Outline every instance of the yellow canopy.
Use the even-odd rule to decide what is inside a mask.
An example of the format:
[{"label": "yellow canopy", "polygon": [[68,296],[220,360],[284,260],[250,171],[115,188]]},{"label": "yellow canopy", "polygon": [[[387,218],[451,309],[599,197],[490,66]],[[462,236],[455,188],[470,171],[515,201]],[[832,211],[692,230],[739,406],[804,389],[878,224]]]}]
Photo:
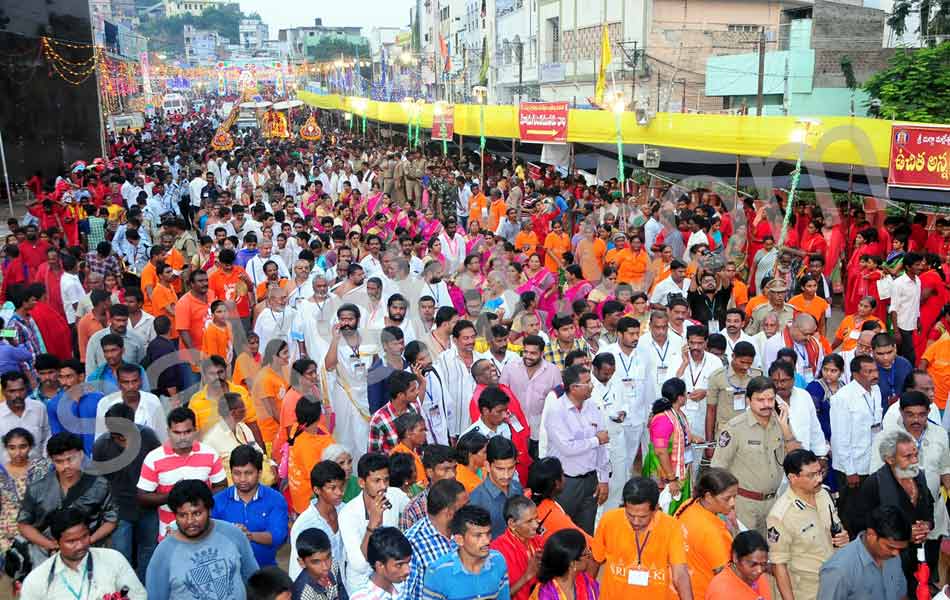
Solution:
[{"label": "yellow canopy", "polygon": [[[725,154],[769,158],[777,160],[794,160],[798,156],[801,127],[796,117],[711,115],[701,114],[658,113],[646,127],[638,126],[632,111],[621,115],[623,143],[631,145],[643,144]],[[806,161],[883,168],[888,167],[891,121],[856,117],[823,117],[817,126],[813,125],[804,157]],[[616,143],[616,116],[609,111],[570,109],[568,125],[568,141],[591,144]],[[493,138],[519,139],[518,107],[509,105],[485,105],[485,136]],[[395,124],[407,124],[409,115],[401,103],[359,99],[366,104],[365,115],[368,119]],[[296,95],[309,105],[318,108],[363,114],[357,107],[362,103],[354,97],[316,94],[299,90]],[[456,104],[454,108],[454,127],[456,133],[469,137],[480,136],[480,105]],[[422,106],[421,124],[425,129],[432,126],[433,104],[427,103]]]}]

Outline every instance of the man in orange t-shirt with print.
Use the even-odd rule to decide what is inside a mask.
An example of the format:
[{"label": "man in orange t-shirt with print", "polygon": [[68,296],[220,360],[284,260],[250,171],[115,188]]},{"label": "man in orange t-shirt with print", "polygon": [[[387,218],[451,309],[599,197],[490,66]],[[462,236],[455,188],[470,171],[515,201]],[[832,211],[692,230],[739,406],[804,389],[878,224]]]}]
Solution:
[{"label": "man in orange t-shirt with print", "polygon": [[198,366],[200,362],[204,331],[210,316],[209,306],[215,298],[208,288],[208,274],[201,269],[190,272],[189,281],[190,291],[179,298],[175,308],[175,328],[179,332],[180,346],[183,351],[190,351],[183,358],[192,364],[192,371],[197,380]]},{"label": "man in orange t-shirt with print", "polygon": [[601,585],[600,600],[674,600],[693,600],[692,592],[681,525],[672,517],[658,509],[659,488],[652,479],[637,476],[627,482],[622,490],[623,506],[606,512],[597,526],[591,548],[594,560],[605,565]]},{"label": "man in orange t-shirt with print", "polygon": [[232,313],[241,319],[246,332],[250,330],[250,318],[254,295],[253,284],[246,271],[235,264],[236,254],[233,249],[224,248],[217,257],[221,267],[209,275],[209,289],[216,297],[225,301]]},{"label": "man in orange t-shirt with print", "polygon": [[468,217],[469,219],[467,226],[468,230],[471,230],[471,225],[473,221],[478,221],[483,227],[487,225],[488,217],[488,201],[478,184],[471,184],[471,194],[468,207],[469,213]]}]

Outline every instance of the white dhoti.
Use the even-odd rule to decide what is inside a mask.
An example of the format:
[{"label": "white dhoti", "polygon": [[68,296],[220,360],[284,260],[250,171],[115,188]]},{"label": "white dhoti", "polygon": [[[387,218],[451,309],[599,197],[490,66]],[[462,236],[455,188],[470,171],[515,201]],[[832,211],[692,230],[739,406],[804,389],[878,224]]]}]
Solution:
[{"label": "white dhoti", "polygon": [[366,374],[373,359],[373,355],[354,357],[349,346],[341,343],[338,348],[338,363],[329,381],[331,405],[335,415],[335,422],[333,434],[336,441],[344,446],[351,453],[354,464],[367,452],[368,444],[370,416],[368,402]]}]

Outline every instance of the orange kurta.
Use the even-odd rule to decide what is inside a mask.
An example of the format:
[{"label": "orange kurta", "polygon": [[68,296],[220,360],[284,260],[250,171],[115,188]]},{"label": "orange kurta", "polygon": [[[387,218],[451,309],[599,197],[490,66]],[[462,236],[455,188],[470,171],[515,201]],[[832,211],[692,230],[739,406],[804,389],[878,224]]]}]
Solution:
[{"label": "orange kurta", "polygon": [[731,558],[732,537],[724,523],[719,517],[696,502],[692,502],[683,510],[678,513],[676,517],[682,527],[686,544],[688,548],[687,561],[693,593],[696,598],[705,598],[706,590],[715,574],[728,564]]},{"label": "orange kurta", "polygon": [[814,317],[819,326],[825,322],[826,316],[826,311],[829,306],[827,301],[816,295],[812,300],[806,300],[802,294],[797,294],[788,300],[788,303],[792,305],[798,312],[808,314]]},{"label": "orange kurta", "polygon": [[154,265],[149,260],[143,268],[140,278],[141,290],[144,297],[143,310],[152,316],[157,316],[153,308],[151,296],[146,289],[149,287],[153,288],[153,292],[158,283],[158,276]]},{"label": "orange kurta", "polygon": [[392,450],[390,454],[399,453],[403,453],[410,454],[414,459],[416,471],[416,479],[418,484],[424,487],[428,485],[428,479],[423,464],[419,455],[400,441]]},{"label": "orange kurta", "polygon": [[619,265],[617,282],[628,283],[633,285],[640,284],[644,281],[649,265],[649,257],[643,249],[639,253],[635,253],[631,250],[627,258]]},{"label": "orange kurta", "polygon": [[469,222],[478,220],[480,224],[487,219],[483,218],[487,215],[488,205],[488,201],[485,195],[480,192],[479,194],[471,196],[469,200]]},{"label": "orange kurta", "polygon": [[232,334],[230,325],[219,326],[210,321],[205,330],[202,342],[202,352],[203,356],[210,356],[214,355],[223,357],[230,365],[233,351],[232,342]]},{"label": "orange kurta", "polygon": [[950,392],[950,338],[943,338],[927,347],[921,359],[927,361],[927,371],[931,376],[935,385],[934,401],[941,411],[945,410]]},{"label": "orange kurta", "polygon": [[[677,595],[672,585],[671,565],[686,565],[687,561],[681,526],[673,517],[656,510],[646,531],[639,534],[642,551],[638,556],[635,533],[622,507],[605,512],[594,534],[591,549],[594,559],[599,562],[606,562],[602,577],[600,600],[673,600]],[[634,571],[646,571],[645,585],[634,585],[628,582],[628,578],[635,577]],[[648,533],[650,538],[643,543]]]},{"label": "orange kurta", "polygon": [[547,234],[544,243],[544,248],[546,249],[545,260],[545,268],[552,273],[558,273],[558,263],[552,258],[552,254],[562,260],[564,253],[569,252],[571,248],[570,237],[565,233],[558,234],[553,231]]},{"label": "orange kurta", "polygon": [[159,282],[153,289],[152,298],[152,308],[154,312],[149,313],[156,317],[163,315],[169,317],[172,321],[172,327],[168,335],[173,339],[177,339],[178,335],[177,327],[175,327],[175,319],[168,308],[176,305],[178,298],[173,289]]},{"label": "orange kurta", "polygon": [[[754,590],[737,576],[730,566],[714,577],[708,588],[705,600],[771,600],[771,590],[768,577],[763,574],[758,579]],[[698,595],[693,597],[699,599]]]},{"label": "orange kurta", "polygon": [[[289,385],[285,378],[270,367],[263,367],[253,382],[252,396],[258,417],[258,424],[265,442],[272,445],[277,435],[279,425],[278,421],[283,399]],[[276,411],[272,413],[271,403],[263,401],[267,398],[274,398],[273,402],[276,407]]]},{"label": "orange kurta", "polygon": [[331,434],[320,428],[318,433],[301,432],[294,440],[294,444],[290,447],[288,467],[288,485],[290,492],[292,507],[295,513],[300,514],[307,508],[313,495],[312,487],[310,481],[310,474],[313,468],[321,459],[324,450],[335,441]]},{"label": "orange kurta", "polygon": [[474,472],[465,465],[458,464],[456,470],[456,480],[464,485],[466,492],[470,493],[483,482],[482,478],[478,476],[478,474]]},{"label": "orange kurta", "polygon": [[541,539],[542,544],[546,543],[549,537],[558,531],[566,529],[574,529],[582,533],[587,541],[588,547],[592,546],[593,538],[577,525],[556,501],[549,499],[545,499],[537,506],[537,517],[540,523],[543,521],[544,532]]},{"label": "orange kurta", "polygon": [[877,317],[871,315],[860,321],[856,314],[852,314],[844,317],[835,333],[835,338],[840,338],[842,341],[839,351],[846,351],[853,350],[857,345],[857,340],[860,335],[861,328],[866,321],[878,322],[882,330],[886,329],[885,324]]},{"label": "orange kurta", "polygon": [[526,257],[535,254],[539,243],[538,237],[534,231],[524,232],[526,231],[521,231],[516,235],[514,245],[517,251],[523,253]]}]

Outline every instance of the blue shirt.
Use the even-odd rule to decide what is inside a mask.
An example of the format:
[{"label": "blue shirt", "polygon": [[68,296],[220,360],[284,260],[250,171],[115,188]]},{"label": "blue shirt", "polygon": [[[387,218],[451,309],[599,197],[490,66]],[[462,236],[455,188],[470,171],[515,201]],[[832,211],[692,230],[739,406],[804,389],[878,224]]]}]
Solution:
[{"label": "blue shirt", "polygon": [[105,396],[97,392],[89,392],[82,394],[77,402],[67,395],[66,390],[61,390],[46,403],[51,435],[65,431],[79,434],[83,441],[85,454],[91,457],[95,438],[95,421],[98,403]]},{"label": "blue shirt", "polygon": [[15,346],[4,340],[0,342],[0,373],[4,373],[10,371],[21,371],[21,363],[32,363],[33,359],[33,354],[29,347],[22,345]]},{"label": "blue shirt", "polygon": [[[94,384],[94,388],[105,395],[120,391],[118,386],[117,377],[107,363],[101,366],[87,376],[86,382]],[[141,380],[141,385],[140,389],[145,390],[151,389],[146,372],[140,365],[136,365],[140,372]]]},{"label": "blue shirt", "polygon": [[886,560],[880,569],[866,549],[863,532],[857,538],[838,551],[821,566],[817,600],[889,600],[905,597],[907,583],[902,570],[900,556]]},{"label": "blue shirt", "polygon": [[412,547],[412,553],[410,565],[410,573],[402,596],[403,600],[421,600],[423,584],[429,567],[448,554],[453,553],[457,550],[457,544],[451,539],[445,537],[434,527],[427,515],[408,529],[405,534]]},{"label": "blue shirt", "polygon": [[880,390],[883,410],[884,408],[885,412],[890,404],[889,399],[893,396],[898,396],[903,393],[907,379],[913,370],[913,367],[907,359],[901,356],[897,356],[895,361],[889,369],[885,369],[878,364],[879,378],[878,386]]},{"label": "blue shirt", "polygon": [[478,573],[468,573],[461,563],[458,552],[452,552],[442,557],[431,566],[425,578],[422,595],[423,600],[510,600],[510,589],[505,560],[498,551],[492,549]]},{"label": "blue shirt", "polygon": [[519,482],[513,479],[509,485],[507,496],[493,483],[489,476],[477,487],[471,493],[469,499],[470,503],[484,508],[489,511],[491,518],[491,529],[492,539],[496,538],[505,532],[507,525],[504,515],[504,507],[508,498],[523,495],[523,490]]},{"label": "blue shirt", "polygon": [[273,542],[268,546],[251,541],[251,548],[260,567],[276,565],[276,550],[283,545],[288,535],[288,507],[283,495],[269,487],[258,485],[257,491],[251,502],[245,504],[239,497],[235,487],[231,486],[216,494],[214,498],[215,502],[212,511],[212,518],[244,526],[249,532],[270,532]]}]

